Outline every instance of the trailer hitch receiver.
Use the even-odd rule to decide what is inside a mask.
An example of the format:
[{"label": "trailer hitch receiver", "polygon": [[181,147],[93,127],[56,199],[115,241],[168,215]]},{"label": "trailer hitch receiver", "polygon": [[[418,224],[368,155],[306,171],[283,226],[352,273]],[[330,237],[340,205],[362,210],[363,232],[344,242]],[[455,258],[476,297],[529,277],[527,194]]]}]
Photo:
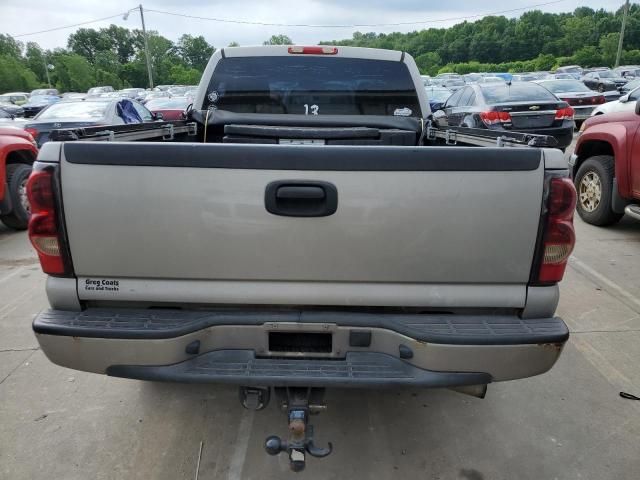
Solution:
[{"label": "trailer hitch receiver", "polygon": [[332,445],[329,441],[327,448],[318,447],[314,443],[314,427],[308,423],[310,415],[327,409],[323,402],[324,389],[314,388],[276,388],[275,393],[278,398],[281,407],[287,414],[289,435],[286,441],[274,435],[268,437],[265,442],[265,451],[271,455],[277,455],[284,451],[288,455],[291,469],[296,473],[304,470],[306,463],[306,454],[319,458],[327,457],[332,451]]}]

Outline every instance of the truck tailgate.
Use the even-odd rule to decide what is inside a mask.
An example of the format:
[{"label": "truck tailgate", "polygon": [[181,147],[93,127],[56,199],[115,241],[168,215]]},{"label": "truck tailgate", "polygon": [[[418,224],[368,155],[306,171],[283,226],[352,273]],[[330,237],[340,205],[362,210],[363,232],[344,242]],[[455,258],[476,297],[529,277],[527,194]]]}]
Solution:
[{"label": "truck tailgate", "polygon": [[[442,306],[524,306],[540,217],[544,172],[543,151],[535,149],[509,149],[441,147],[377,147],[290,145],[257,145],[72,142],[63,145],[61,164],[62,198],[71,254],[81,299],[161,301],[165,293],[172,296],[166,300],[205,303]],[[271,214],[267,208],[270,183],[294,187],[324,185],[336,188],[336,212],[327,216],[303,217]],[[315,191],[302,188],[302,196]],[[284,193],[278,201],[289,202]]]}]

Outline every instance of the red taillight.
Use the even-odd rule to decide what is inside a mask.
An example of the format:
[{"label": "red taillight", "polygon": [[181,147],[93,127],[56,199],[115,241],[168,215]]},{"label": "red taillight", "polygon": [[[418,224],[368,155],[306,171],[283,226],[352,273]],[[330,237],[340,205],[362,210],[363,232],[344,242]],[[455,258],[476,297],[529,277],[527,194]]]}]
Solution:
[{"label": "red taillight", "polygon": [[575,113],[573,108],[569,106],[567,106],[567,107],[559,109],[556,111],[555,118],[557,120],[573,120],[574,116]]},{"label": "red taillight", "polygon": [[61,249],[62,244],[61,240],[60,227],[55,208],[55,196],[53,184],[53,173],[49,170],[33,171],[27,183],[27,193],[31,209],[28,231],[30,240],[38,254],[43,271],[48,274],[61,275],[67,273]]},{"label": "red taillight", "polygon": [[28,133],[35,139],[37,138],[38,134],[39,133],[37,129],[33,128],[25,128],[24,130]]},{"label": "red taillight", "polygon": [[500,123],[511,123],[511,117],[509,112],[487,111],[489,112],[482,112],[479,114],[481,119],[485,125],[492,125]]},{"label": "red taillight", "polygon": [[562,280],[567,263],[575,244],[575,231],[573,225],[573,216],[576,205],[576,190],[570,179],[558,177],[550,178],[547,216],[542,245],[543,250],[536,284],[553,284]]},{"label": "red taillight", "polygon": [[599,96],[592,97],[592,103],[595,104],[604,104],[606,101],[605,97],[603,95],[599,95]]},{"label": "red taillight", "polygon": [[304,54],[327,55],[334,55],[338,53],[338,47],[322,46],[291,46],[287,49],[289,54]]}]

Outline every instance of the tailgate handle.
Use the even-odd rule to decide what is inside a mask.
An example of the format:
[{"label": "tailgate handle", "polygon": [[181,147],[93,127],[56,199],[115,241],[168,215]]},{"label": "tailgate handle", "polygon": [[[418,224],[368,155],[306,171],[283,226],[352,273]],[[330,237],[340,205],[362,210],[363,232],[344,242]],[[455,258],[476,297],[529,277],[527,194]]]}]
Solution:
[{"label": "tailgate handle", "polygon": [[318,217],[329,216],[336,212],[338,200],[336,187],[331,183],[322,181],[294,180],[285,180],[268,183],[265,192],[265,207],[270,213],[281,216],[304,217]]},{"label": "tailgate handle", "polygon": [[318,186],[282,186],[277,189],[276,194],[277,199],[287,199],[310,200],[317,200],[324,199],[326,195],[324,189]]}]

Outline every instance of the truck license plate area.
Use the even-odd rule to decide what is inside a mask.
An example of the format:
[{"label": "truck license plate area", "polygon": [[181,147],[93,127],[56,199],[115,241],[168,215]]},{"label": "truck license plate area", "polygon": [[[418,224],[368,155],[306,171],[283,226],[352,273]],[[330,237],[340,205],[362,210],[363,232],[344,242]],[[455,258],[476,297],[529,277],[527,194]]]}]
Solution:
[{"label": "truck license plate area", "polygon": [[272,353],[332,353],[332,333],[313,333],[291,332],[269,332],[269,351]]}]

